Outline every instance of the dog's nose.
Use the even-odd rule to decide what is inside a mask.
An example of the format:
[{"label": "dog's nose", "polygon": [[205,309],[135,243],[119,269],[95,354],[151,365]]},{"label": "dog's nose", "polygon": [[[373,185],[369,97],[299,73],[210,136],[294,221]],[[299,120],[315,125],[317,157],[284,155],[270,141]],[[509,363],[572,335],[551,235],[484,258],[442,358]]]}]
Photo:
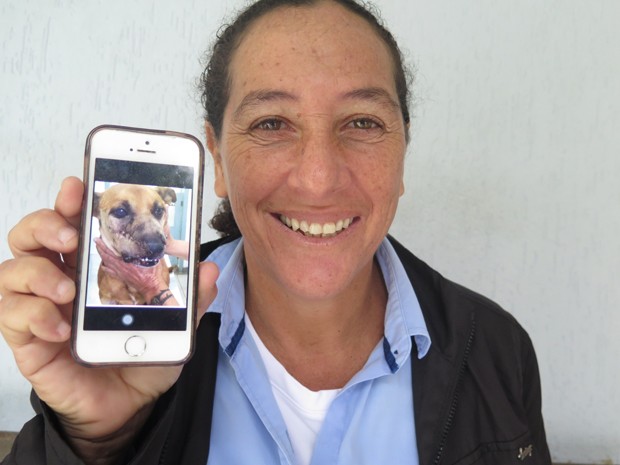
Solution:
[{"label": "dog's nose", "polygon": [[162,241],[161,238],[153,238],[145,240],[145,245],[148,252],[149,257],[157,257],[162,255],[164,251],[165,247],[165,242]]}]

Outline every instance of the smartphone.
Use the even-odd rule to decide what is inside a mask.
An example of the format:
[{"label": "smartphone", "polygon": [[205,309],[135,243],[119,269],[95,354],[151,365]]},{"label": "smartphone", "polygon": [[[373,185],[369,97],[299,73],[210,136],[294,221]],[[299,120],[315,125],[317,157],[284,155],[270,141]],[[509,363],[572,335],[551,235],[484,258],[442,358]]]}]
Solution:
[{"label": "smartphone", "polygon": [[194,136],[175,132],[105,125],[94,128],[87,137],[85,153],[84,179],[85,185],[77,268],[77,292],[74,304],[72,342],[73,355],[78,362],[92,366],[130,364],[177,364],[185,362],[192,354],[195,328],[204,156],[203,145]]}]

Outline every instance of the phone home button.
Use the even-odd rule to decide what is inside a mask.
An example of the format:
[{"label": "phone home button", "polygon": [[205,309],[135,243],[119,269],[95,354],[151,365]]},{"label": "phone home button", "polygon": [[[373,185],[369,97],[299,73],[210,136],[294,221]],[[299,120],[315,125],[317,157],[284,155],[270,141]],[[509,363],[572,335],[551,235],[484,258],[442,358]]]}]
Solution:
[{"label": "phone home button", "polygon": [[137,357],[143,355],[145,351],[146,347],[146,341],[140,336],[133,336],[126,340],[125,346],[125,350],[128,355],[133,357]]}]

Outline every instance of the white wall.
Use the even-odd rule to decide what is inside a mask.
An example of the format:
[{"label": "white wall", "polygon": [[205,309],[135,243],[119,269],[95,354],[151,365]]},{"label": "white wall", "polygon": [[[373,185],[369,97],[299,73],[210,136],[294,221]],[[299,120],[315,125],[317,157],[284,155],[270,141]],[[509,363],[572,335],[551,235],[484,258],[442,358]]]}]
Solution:
[{"label": "white wall", "polygon": [[[554,460],[581,462],[620,461],[620,398],[614,390],[620,383],[620,353],[617,270],[620,259],[620,183],[615,179],[620,173],[620,48],[618,28],[620,2],[612,0],[478,0],[473,2],[406,0],[377,2],[386,20],[417,66],[417,103],[406,177],[408,187],[392,232],[442,273],[495,299],[514,314],[530,332],[537,349],[543,382],[545,419]],[[3,0],[0,4],[0,161],[0,196],[5,202],[0,214],[1,237],[25,213],[51,204],[60,180],[68,174],[81,175],[85,134],[97,124],[108,123],[172,129],[201,135],[200,111],[193,84],[201,69],[199,60],[224,12],[240,2],[181,0],[174,2],[107,0],[84,2],[71,0]],[[0,342],[0,429],[17,430],[30,415],[27,385],[20,378],[5,344]],[[4,240],[0,244],[1,259],[10,256]],[[211,197],[206,200],[207,214],[215,205]]]}]

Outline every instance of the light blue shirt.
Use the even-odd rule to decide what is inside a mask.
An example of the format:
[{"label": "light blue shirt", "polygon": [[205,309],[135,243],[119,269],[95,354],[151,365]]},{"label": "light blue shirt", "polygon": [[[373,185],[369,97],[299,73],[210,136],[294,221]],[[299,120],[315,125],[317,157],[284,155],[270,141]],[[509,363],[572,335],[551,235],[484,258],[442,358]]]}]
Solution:
[{"label": "light blue shirt", "polygon": [[[415,338],[418,358],[426,356],[431,342],[416,295],[403,267],[391,244],[386,238],[378,249],[376,257],[382,271],[388,293],[383,341],[374,349],[365,365],[346,385],[331,404],[316,440],[311,465],[336,465],[419,464],[415,432],[410,355],[412,350],[411,335]],[[243,240],[239,239],[215,250],[207,259],[219,265],[218,295],[208,311],[221,313],[220,346],[213,416],[209,465],[291,465],[296,462],[285,424],[272,391],[261,356],[251,335],[245,328],[244,318],[245,310],[243,256]]]}]

